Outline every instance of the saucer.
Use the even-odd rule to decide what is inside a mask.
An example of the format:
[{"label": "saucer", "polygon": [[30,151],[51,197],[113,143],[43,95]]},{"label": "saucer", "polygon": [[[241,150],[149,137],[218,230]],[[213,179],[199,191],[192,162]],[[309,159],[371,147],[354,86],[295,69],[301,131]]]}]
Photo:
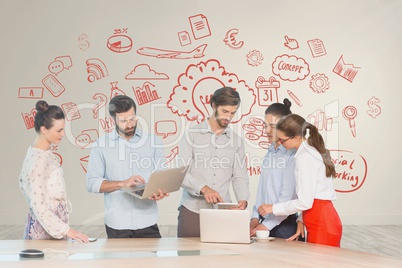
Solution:
[{"label": "saucer", "polygon": [[261,242],[267,242],[271,241],[275,239],[274,237],[262,238],[252,237],[256,240],[254,241]]}]

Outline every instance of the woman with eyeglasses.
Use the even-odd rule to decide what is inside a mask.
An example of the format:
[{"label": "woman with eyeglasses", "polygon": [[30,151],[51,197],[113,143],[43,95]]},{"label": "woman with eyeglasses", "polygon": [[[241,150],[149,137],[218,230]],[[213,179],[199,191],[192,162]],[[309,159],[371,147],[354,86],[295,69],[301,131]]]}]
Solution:
[{"label": "woman with eyeglasses", "polygon": [[[277,134],[279,142],[287,149],[296,149],[295,160],[295,165],[296,187],[297,198],[289,201],[277,204],[262,205],[258,208],[258,212],[262,215],[270,214],[279,215],[288,215],[297,212],[302,212],[301,216],[298,220],[298,229],[295,235],[288,240],[293,240],[301,234],[304,235],[304,225],[307,231],[307,242],[339,247],[342,234],[342,224],[338,214],[333,205],[332,201],[336,199],[336,194],[333,185],[332,179],[335,175],[335,167],[331,159],[329,151],[325,147],[324,140],[315,126],[305,121],[305,119],[296,114],[291,114],[280,120],[277,124]],[[306,139],[307,130],[309,130],[309,135]]]},{"label": "woman with eyeglasses", "polygon": [[20,188],[29,206],[29,210],[24,235],[24,240],[31,240],[64,239],[68,237],[76,241],[86,243],[88,242],[88,236],[69,227],[69,216],[70,208],[65,187],[65,183],[62,169],[58,160],[50,149],[51,144],[59,144],[64,135],[65,116],[61,108],[55,105],[50,105],[45,101],[37,101],[36,108],[37,112],[35,117],[34,124],[35,130],[37,134],[36,138],[32,144],[28,149],[19,178],[19,182]]},{"label": "woman with eyeglasses", "polygon": [[290,109],[291,103],[286,97],[282,103],[273,103],[266,109],[264,126],[267,137],[270,144],[264,157],[261,164],[261,174],[257,190],[256,201],[252,213],[250,224],[250,237],[255,236],[257,230],[270,230],[270,237],[288,238],[295,234],[297,229],[297,214],[285,215],[278,215],[268,214],[263,216],[258,213],[258,208],[264,204],[272,204],[284,202],[296,198],[295,187],[295,179],[294,170],[295,166],[294,155],[297,150],[291,149],[287,149],[280,143],[276,134],[276,126],[278,121],[283,117],[292,113]]}]

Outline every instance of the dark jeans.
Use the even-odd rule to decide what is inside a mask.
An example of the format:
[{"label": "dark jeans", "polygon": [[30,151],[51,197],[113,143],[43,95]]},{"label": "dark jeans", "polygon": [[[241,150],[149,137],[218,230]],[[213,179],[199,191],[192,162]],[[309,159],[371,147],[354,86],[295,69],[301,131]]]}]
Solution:
[{"label": "dark jeans", "polygon": [[108,238],[161,238],[161,236],[157,224],[142,229],[132,230],[117,230],[105,225]]},{"label": "dark jeans", "polygon": [[[271,230],[270,233],[270,237],[274,237],[283,238],[287,239],[295,234],[297,229],[297,224],[296,219],[297,221],[297,214],[292,214],[294,215],[290,215],[278,225]],[[298,241],[304,241],[304,240],[300,235]]]}]

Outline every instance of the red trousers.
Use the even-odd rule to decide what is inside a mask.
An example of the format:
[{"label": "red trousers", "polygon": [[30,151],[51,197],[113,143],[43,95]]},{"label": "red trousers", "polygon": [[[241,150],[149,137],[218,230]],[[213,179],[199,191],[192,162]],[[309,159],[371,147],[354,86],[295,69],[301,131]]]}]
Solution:
[{"label": "red trousers", "polygon": [[340,243],[342,235],[342,224],[338,214],[330,200],[323,200],[315,199],[312,208],[303,212],[303,221],[307,231],[307,242],[326,245],[340,247]]}]

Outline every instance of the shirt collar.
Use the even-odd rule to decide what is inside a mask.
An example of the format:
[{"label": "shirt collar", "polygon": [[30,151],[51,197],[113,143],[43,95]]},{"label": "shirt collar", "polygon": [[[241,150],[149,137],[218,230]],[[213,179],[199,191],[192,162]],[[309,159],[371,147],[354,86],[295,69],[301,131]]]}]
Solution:
[{"label": "shirt collar", "polygon": [[[199,124],[200,132],[201,134],[205,134],[209,133],[213,134],[214,133],[211,129],[211,127],[208,118],[207,119],[203,121],[203,122]],[[221,134],[225,134],[229,139],[232,131],[230,127],[226,127],[222,132]]]},{"label": "shirt collar", "polygon": [[268,151],[276,153],[274,152],[276,152],[280,151],[284,153],[288,150],[281,144],[277,147],[279,148],[275,148],[275,147],[274,143],[270,143],[272,144],[268,147]]}]

